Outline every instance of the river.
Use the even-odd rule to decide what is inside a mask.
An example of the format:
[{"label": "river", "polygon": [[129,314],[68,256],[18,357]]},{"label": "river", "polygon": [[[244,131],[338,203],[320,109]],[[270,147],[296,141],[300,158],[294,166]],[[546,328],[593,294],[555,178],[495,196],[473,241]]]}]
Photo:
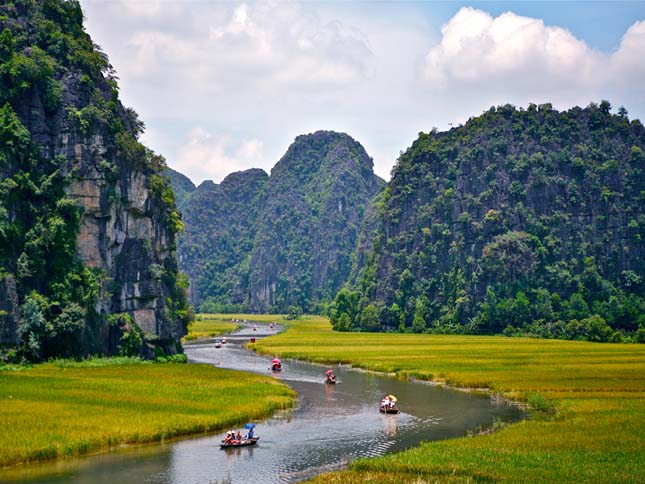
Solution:
[{"label": "river", "polygon": [[[15,468],[10,475],[12,482],[62,484],[152,483],[157,484],[272,483],[298,482],[326,471],[342,468],[353,459],[361,457],[374,457],[412,447],[422,442],[466,435],[469,429],[490,425],[494,420],[515,421],[522,418],[522,412],[514,406],[487,396],[458,391],[421,383],[408,382],[342,367],[333,367],[339,381],[336,385],[324,384],[324,373],[326,368],[298,361],[285,360],[283,373],[274,375],[299,393],[293,411],[283,412],[265,421],[257,422],[256,435],[261,437],[257,446],[225,450],[218,448],[224,433],[187,438],[167,443],[136,446],[101,454]],[[263,337],[276,332],[265,325],[258,325],[257,330],[250,326],[229,337],[228,343],[217,349],[212,343],[186,345],[185,350],[191,362],[208,364],[269,375],[270,357],[260,356],[240,346],[252,337]],[[379,401],[385,394],[395,394],[399,399],[400,415],[383,415],[378,412]]]}]

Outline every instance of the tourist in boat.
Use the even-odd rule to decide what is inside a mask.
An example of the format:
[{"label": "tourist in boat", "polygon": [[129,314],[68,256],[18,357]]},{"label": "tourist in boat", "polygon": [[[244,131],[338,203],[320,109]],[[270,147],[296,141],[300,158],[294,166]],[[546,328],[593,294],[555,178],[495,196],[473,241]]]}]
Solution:
[{"label": "tourist in boat", "polygon": [[247,434],[246,434],[245,438],[251,440],[254,438],[254,430],[255,424],[251,423],[248,423],[243,427],[248,430]]},{"label": "tourist in boat", "polygon": [[380,406],[380,411],[386,413],[398,413],[398,409],[396,406],[398,399],[393,395],[386,395],[382,400]]},{"label": "tourist in boat", "polygon": [[332,370],[327,370],[326,375],[326,382],[329,383],[336,383],[336,376],[333,372]]},{"label": "tourist in boat", "polygon": [[234,432],[232,431],[228,431],[226,434],[224,441],[225,444],[232,444],[234,439]]},{"label": "tourist in boat", "polygon": [[242,439],[242,436],[239,430],[238,430],[236,434],[235,441],[236,439],[237,443],[241,443]]}]

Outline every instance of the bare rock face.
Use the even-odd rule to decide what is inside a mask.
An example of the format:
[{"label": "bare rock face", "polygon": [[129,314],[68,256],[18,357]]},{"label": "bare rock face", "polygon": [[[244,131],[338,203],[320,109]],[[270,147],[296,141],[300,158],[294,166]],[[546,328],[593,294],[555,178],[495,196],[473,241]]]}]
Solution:
[{"label": "bare rock face", "polygon": [[[150,178],[157,173],[149,166],[133,166],[132,161],[119,156],[100,133],[102,126],[97,128],[98,132],[83,137],[68,120],[63,120],[60,129],[62,133],[55,137],[55,155],[63,155],[70,163],[70,170],[75,170],[79,175],[67,188],[68,196],[84,209],[77,238],[77,254],[85,266],[101,270],[103,275],[102,294],[95,310],[102,315],[123,313],[130,315],[144,333],[165,343],[166,350],[172,352],[175,344],[186,332],[182,324],[175,324],[166,316],[165,297],[171,294],[172,288],[164,287],[161,273],[167,270],[176,271],[174,233],[168,230],[164,209],[151,190]],[[72,92],[75,88],[73,82],[65,86]],[[113,349],[105,346],[106,352]]]}]

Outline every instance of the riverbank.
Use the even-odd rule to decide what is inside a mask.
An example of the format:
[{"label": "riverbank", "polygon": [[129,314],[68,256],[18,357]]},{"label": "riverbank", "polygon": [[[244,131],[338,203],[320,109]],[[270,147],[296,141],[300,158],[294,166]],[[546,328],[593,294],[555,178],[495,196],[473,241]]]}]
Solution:
[{"label": "riverbank", "polygon": [[335,333],[325,318],[312,317],[308,320],[288,323],[288,331],[249,346],[262,353],[328,364],[349,364],[369,370],[396,374],[402,377],[442,382],[458,387],[486,388],[505,397],[528,402],[538,409],[530,420],[506,427],[494,434],[429,443],[408,451],[374,459],[353,461],[348,471],[323,475],[315,479],[314,483],[377,482],[389,483],[410,482],[521,482],[544,483],[562,482],[627,483],[642,482],[645,469],[645,345],[627,344],[602,344],[582,342],[501,337],[357,333]]},{"label": "riverbank", "polygon": [[60,362],[46,363],[15,371],[0,371],[0,468],[19,463],[71,456],[122,445],[159,441],[183,435],[221,430],[270,415],[276,410],[290,407],[296,393],[273,378],[197,364],[155,364],[127,358],[111,358],[80,363]]},{"label": "riverbank", "polygon": [[238,323],[232,321],[230,317],[224,317],[220,315],[200,314],[196,316],[196,320],[189,324],[188,329],[188,333],[183,339],[184,342],[195,341],[201,339],[210,338],[234,331],[240,326]]}]

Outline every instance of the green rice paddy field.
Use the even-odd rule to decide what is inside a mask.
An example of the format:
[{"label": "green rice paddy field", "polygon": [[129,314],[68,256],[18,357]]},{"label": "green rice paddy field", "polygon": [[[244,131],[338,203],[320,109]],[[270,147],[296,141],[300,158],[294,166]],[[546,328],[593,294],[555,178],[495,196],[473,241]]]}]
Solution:
[{"label": "green rice paddy field", "polygon": [[182,339],[185,341],[191,341],[201,339],[214,337],[235,330],[239,325],[236,323],[232,322],[230,317],[225,318],[221,316],[206,314],[200,314],[195,321],[189,324],[188,329],[188,334]]},{"label": "green rice paddy field", "polygon": [[605,344],[569,341],[480,336],[346,333],[333,332],[326,318],[311,317],[307,320],[290,323],[288,332],[249,345],[258,351],[286,358],[296,358],[329,364],[344,363],[370,370],[447,383],[457,387],[489,389],[513,399],[527,402],[541,411],[532,411],[530,419],[504,428],[492,434],[428,443],[414,449],[380,458],[354,461],[348,471],[321,475],[313,483],[494,482],[560,483],[567,482],[605,483],[645,483],[645,345],[629,344]]},{"label": "green rice paddy field", "polygon": [[189,364],[154,364],[128,358],[112,358],[79,363],[53,362],[19,370],[0,369],[0,468],[18,463],[80,454],[121,444],[157,441],[186,434],[219,430],[268,415],[276,410],[289,407],[296,395],[288,387],[269,377],[220,369],[207,365]]}]

